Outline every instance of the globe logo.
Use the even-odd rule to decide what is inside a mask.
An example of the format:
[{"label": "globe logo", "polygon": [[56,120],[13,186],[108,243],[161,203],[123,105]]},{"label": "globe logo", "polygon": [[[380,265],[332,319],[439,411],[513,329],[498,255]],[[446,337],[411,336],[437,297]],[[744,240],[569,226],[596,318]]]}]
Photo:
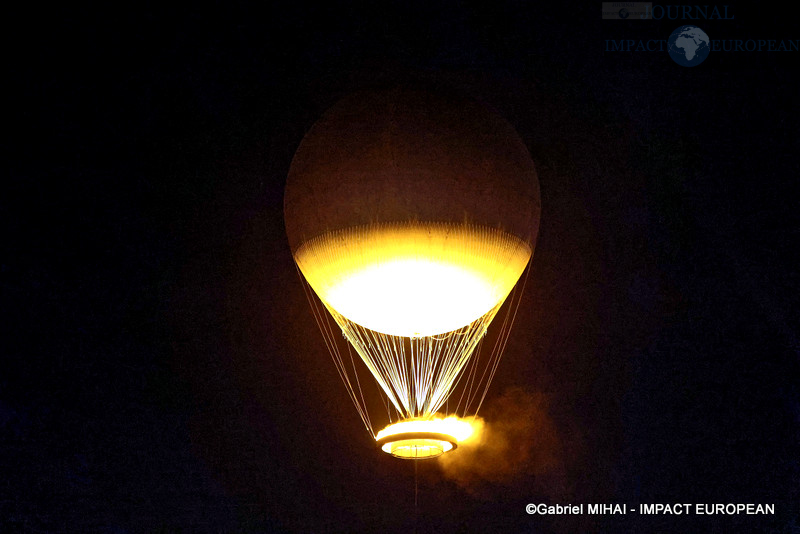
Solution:
[{"label": "globe logo", "polygon": [[670,36],[668,40],[668,52],[671,58],[681,66],[690,67],[696,66],[702,63],[708,56],[710,49],[710,41],[708,35],[699,28],[695,26],[688,25],[677,28]]}]

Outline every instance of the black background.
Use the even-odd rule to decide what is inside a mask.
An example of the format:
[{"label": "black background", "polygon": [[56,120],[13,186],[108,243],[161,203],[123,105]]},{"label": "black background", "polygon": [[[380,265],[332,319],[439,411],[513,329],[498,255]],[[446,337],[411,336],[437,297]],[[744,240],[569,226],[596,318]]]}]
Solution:
[{"label": "black background", "polygon": [[[604,52],[606,39],[665,39],[682,21],[600,20],[600,3],[501,2],[474,9],[453,1],[322,5],[287,4],[80,7],[35,5],[5,13],[5,119],[9,164],[0,199],[3,238],[0,265],[3,318],[0,372],[0,524],[9,532],[342,532],[639,531],[798,532],[800,472],[798,453],[798,229],[798,53],[712,53],[699,67],[683,68],[662,53]],[[538,166],[542,195],[542,225],[528,283],[508,349],[487,397],[486,418],[525,417],[546,425],[547,441],[533,422],[507,450],[505,474],[459,481],[445,475],[435,460],[419,464],[419,508],[414,519],[414,467],[376,451],[340,383],[308,307],[284,237],[282,190],[293,153],[308,128],[339,97],[363,87],[411,78],[432,78],[491,104],[517,128]],[[526,503],[775,503],[775,516],[527,516]],[[735,4],[732,21],[696,21],[711,38],[797,39],[797,25],[777,9]],[[515,397],[534,411],[505,409]]]}]

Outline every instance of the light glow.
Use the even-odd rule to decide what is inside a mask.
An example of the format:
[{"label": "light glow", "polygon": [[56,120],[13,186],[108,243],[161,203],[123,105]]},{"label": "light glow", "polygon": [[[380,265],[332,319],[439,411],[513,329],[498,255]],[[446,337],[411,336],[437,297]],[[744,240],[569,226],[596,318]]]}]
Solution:
[{"label": "light glow", "polygon": [[415,439],[401,439],[396,441],[388,442],[382,446],[382,450],[396,457],[406,459],[424,459],[433,458],[438,456],[453,449],[453,444],[446,440],[414,438]]},{"label": "light glow", "polygon": [[393,435],[408,433],[437,433],[452,436],[457,443],[465,442],[473,435],[473,428],[471,424],[465,420],[454,416],[449,416],[445,418],[436,417],[432,419],[415,419],[402,421],[389,425],[376,434],[376,440],[380,440],[385,437]]},{"label": "light glow", "polygon": [[463,328],[489,312],[506,298],[529,261],[532,251],[525,241],[499,229],[463,224],[413,222],[362,226],[327,233],[305,242],[295,253],[297,264],[310,285],[325,304],[353,323],[383,334],[415,338],[442,334]]},{"label": "light glow", "polygon": [[452,415],[446,418],[420,419],[405,420],[390,425],[377,433],[376,440],[383,451],[399,458],[414,459],[432,458],[454,449],[460,443],[469,440],[473,433],[473,428],[468,422]]}]

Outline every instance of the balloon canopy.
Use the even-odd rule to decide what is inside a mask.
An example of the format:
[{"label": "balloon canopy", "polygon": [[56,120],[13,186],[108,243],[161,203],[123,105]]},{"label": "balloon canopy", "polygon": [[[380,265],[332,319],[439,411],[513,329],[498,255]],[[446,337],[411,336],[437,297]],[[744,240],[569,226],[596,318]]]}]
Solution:
[{"label": "balloon canopy", "polygon": [[[459,381],[474,350],[531,259],[538,228],[540,205],[538,179],[528,151],[510,124],[484,106],[469,100],[404,87],[385,91],[360,92],[344,99],[323,115],[304,138],[292,162],[285,192],[285,222],[292,253],[302,275],[339,326],[379,385],[399,420],[431,421]],[[455,447],[455,438],[437,441],[430,436],[447,434],[429,428],[416,439],[404,432],[402,442],[381,441],[382,448],[406,459],[432,456]],[[372,430],[365,408],[360,407],[351,381],[342,376],[368,428]],[[341,374],[343,361],[334,357]]]},{"label": "balloon canopy", "polygon": [[414,89],[396,88],[391,90],[359,92],[344,98],[324,114],[302,140],[291,164],[285,194],[285,222],[291,248],[294,253],[304,242],[330,231],[366,225],[413,221],[467,224],[504,230],[532,246],[538,231],[540,210],[539,186],[535,168],[525,145],[507,121],[478,102],[458,97]]}]

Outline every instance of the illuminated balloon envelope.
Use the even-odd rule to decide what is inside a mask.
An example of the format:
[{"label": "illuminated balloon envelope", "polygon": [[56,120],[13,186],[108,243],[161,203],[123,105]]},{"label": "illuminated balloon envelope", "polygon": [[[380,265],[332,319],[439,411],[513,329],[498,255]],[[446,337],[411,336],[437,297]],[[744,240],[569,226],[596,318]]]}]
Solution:
[{"label": "illuminated balloon envelope", "polygon": [[[383,450],[402,458],[427,458],[451,450],[470,433],[469,423],[440,415],[457,384],[463,384],[458,406],[466,412],[492,378],[511,325],[507,319],[482,373],[477,368],[475,354],[490,325],[527,267],[533,252],[540,211],[538,179],[528,151],[510,124],[477,102],[399,87],[389,91],[362,92],[346,98],[329,110],[305,136],[292,162],[285,192],[285,219],[288,238],[297,266],[318,300],[308,294],[336,366],[366,426]],[[391,424],[376,434],[354,360],[346,358],[319,302],[323,305],[377,383]]]}]

